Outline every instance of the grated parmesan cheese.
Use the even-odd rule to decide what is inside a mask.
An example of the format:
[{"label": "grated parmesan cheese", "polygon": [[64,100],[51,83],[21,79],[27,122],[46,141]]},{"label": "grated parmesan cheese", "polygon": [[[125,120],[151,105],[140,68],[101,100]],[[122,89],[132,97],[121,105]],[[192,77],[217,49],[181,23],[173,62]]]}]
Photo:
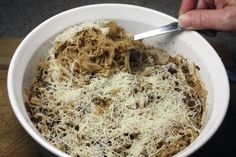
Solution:
[{"label": "grated parmesan cheese", "polygon": [[91,21],[83,23],[79,25],[73,26],[67,29],[56,37],[54,42],[61,42],[70,41],[74,40],[72,38],[76,33],[89,28],[95,28],[101,30],[103,34],[107,34],[109,32],[109,28],[104,25],[105,24],[110,21],[106,21],[105,20],[101,21]]},{"label": "grated parmesan cheese", "polygon": [[[70,64],[67,69],[59,63],[52,48],[49,52],[49,55],[45,58],[46,62],[47,72],[43,72],[41,76],[47,84],[32,90],[37,95],[31,99],[29,105],[34,118],[32,118],[35,122],[37,128],[47,140],[58,148],[72,156],[79,157],[124,157],[169,156],[174,154],[188,146],[199,134],[201,125],[200,123],[205,101],[205,97],[201,98],[197,97],[195,88],[188,84],[185,72],[181,66],[174,62],[170,62],[162,65],[148,65],[141,73],[132,74],[124,71],[120,71],[112,75],[106,77],[77,74],[73,71],[75,64]],[[104,23],[94,22],[72,27],[61,34],[54,40],[57,42],[63,42],[67,40],[72,40],[72,36],[77,32],[83,29],[94,27],[102,30],[103,33],[108,33],[108,28],[99,27]],[[175,75],[170,71],[170,67],[176,69]],[[182,59],[178,64],[188,65]],[[190,73],[194,67],[189,67]],[[33,86],[38,86],[37,81]],[[193,102],[188,106],[189,101]],[[85,82],[88,78],[89,83]]]}]

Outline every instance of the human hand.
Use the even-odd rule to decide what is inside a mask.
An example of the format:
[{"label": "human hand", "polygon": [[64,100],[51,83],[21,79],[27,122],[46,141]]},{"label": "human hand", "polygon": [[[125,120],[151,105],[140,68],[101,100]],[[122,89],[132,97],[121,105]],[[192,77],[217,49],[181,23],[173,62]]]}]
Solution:
[{"label": "human hand", "polygon": [[236,33],[236,0],[182,0],[182,2],[179,13],[179,21],[180,27],[187,29],[194,29],[199,30],[208,29],[227,32]]}]

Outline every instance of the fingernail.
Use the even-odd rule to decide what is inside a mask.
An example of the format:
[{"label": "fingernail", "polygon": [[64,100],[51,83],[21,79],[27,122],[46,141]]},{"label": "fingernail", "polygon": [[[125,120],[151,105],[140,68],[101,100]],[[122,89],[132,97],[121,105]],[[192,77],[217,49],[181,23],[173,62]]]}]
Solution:
[{"label": "fingernail", "polygon": [[183,14],[181,10],[178,14],[178,16],[181,16]]},{"label": "fingernail", "polygon": [[190,29],[189,22],[189,18],[188,14],[184,14],[180,15],[178,19],[179,21],[179,25],[181,28]]},{"label": "fingernail", "polygon": [[180,10],[178,14],[178,16],[180,16],[185,13],[184,11]]}]

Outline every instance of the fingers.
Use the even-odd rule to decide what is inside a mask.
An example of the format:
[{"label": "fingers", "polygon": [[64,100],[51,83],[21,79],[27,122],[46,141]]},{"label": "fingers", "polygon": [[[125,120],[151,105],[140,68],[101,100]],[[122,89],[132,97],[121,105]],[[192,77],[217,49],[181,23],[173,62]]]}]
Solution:
[{"label": "fingers", "polygon": [[[189,11],[197,9],[204,9],[211,8],[211,9],[216,7],[215,4],[215,0],[182,0],[181,6],[179,11],[179,15],[183,14]],[[223,0],[218,0],[221,1],[217,3],[220,3],[220,6],[224,6],[222,5],[221,4],[226,1]]]},{"label": "fingers", "polygon": [[236,13],[236,8],[228,8],[228,9],[208,10],[193,10],[188,12],[184,14],[179,17],[179,23],[181,27],[188,29],[195,29],[199,30],[204,29],[211,29],[223,31],[235,31],[232,29],[236,29],[236,19],[235,21]]},{"label": "fingers", "polygon": [[179,23],[181,27],[188,29],[198,29],[196,30],[211,29],[221,31],[232,32],[236,32],[236,0],[183,0],[180,8],[179,15],[180,15],[179,19]]},{"label": "fingers", "polygon": [[207,9],[208,7],[205,1],[206,0],[198,0],[197,7],[197,9]]},{"label": "fingers", "polygon": [[182,0],[181,6],[179,11],[179,15],[183,14],[187,12],[196,8],[197,4],[197,1],[199,0]]},{"label": "fingers", "polygon": [[225,1],[223,0],[203,0],[207,7],[207,8],[211,9],[215,9],[218,2],[216,1]]}]

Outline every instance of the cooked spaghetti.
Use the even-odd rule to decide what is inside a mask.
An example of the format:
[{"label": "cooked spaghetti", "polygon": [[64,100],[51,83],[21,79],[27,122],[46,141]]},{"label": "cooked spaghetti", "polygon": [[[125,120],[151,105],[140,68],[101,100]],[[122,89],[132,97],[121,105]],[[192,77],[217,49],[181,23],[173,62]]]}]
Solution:
[{"label": "cooked spaghetti", "polygon": [[200,69],[194,64],[189,64],[186,59],[180,56],[171,56],[159,49],[146,45],[141,41],[136,41],[132,40],[131,36],[120,27],[114,21],[99,21],[97,22],[90,22],[77,26],[72,27],[56,37],[53,47],[46,56],[41,59],[38,65],[37,74],[33,81],[31,88],[26,91],[27,98],[26,103],[30,117],[37,129],[43,136],[48,141],[59,149],[72,156],[77,157],[144,157],[166,157],[174,155],[184,149],[196,139],[200,132],[202,124],[202,118],[206,103],[206,97],[207,93],[200,80],[198,72]]}]

